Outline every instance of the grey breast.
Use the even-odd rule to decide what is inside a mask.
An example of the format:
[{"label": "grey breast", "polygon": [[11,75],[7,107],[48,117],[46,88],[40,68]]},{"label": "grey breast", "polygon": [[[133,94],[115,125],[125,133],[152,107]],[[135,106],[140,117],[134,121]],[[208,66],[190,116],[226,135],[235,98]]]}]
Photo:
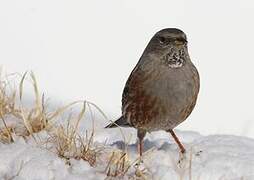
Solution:
[{"label": "grey breast", "polygon": [[143,128],[146,128],[151,131],[156,130],[167,130],[172,129],[186,119],[192,111],[196,103],[197,95],[199,91],[199,76],[197,71],[195,67],[189,59],[183,67],[175,69],[170,69],[167,67],[162,67],[158,70],[153,72],[155,75],[153,81],[147,81],[147,84],[144,83],[144,88],[146,93],[157,98],[156,104],[154,105],[160,113],[150,119],[146,125],[143,125]]}]

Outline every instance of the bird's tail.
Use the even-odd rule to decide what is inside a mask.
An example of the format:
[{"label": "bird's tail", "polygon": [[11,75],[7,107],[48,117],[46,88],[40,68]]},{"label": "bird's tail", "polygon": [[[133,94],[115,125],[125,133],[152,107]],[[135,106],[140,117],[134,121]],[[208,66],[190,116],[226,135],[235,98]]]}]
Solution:
[{"label": "bird's tail", "polygon": [[106,128],[114,128],[119,126],[126,127],[131,127],[131,126],[122,115],[121,117],[114,122],[113,122],[105,127]]}]

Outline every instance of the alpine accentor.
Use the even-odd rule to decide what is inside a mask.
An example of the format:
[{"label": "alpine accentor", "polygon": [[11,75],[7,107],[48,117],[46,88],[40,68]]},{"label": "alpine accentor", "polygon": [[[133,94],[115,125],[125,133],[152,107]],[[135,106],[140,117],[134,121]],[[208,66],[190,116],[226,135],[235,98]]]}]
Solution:
[{"label": "alpine accentor", "polygon": [[143,139],[146,133],[151,131],[164,130],[170,133],[178,145],[182,153],[184,153],[185,149],[173,131],[173,129],[187,118],[190,114],[195,106],[200,84],[199,75],[197,70],[191,61],[188,53],[186,36],[184,32],[175,28],[168,28],[160,31],[155,34],[150,41],[133,71],[131,73],[126,83],[122,96],[122,116],[113,123],[109,124],[106,128],[110,128],[120,126],[129,127],[133,127],[137,129],[137,135],[139,139],[139,150],[140,156],[142,156],[143,146]]}]

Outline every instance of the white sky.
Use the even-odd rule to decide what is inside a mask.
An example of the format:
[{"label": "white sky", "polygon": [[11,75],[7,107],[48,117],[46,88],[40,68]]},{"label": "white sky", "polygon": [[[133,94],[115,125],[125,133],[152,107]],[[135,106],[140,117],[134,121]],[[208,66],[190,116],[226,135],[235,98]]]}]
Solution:
[{"label": "white sky", "polygon": [[125,83],[131,71],[137,62],[148,42],[155,32],[166,27],[177,27],[186,32],[189,42],[189,51],[192,59],[199,70],[201,78],[201,90],[197,105],[194,111],[187,121],[180,125],[179,129],[199,131],[204,134],[229,133],[254,137],[254,108],[253,104],[254,96],[253,44],[254,40],[254,3],[250,0],[215,0],[211,1],[197,0],[154,1],[144,0],[113,0],[101,1],[97,0],[89,1],[82,0],[78,1],[48,0],[41,1],[35,0],[18,0],[6,1],[0,0],[0,63],[9,72],[23,72],[33,69],[40,84],[40,88],[47,96],[54,100],[67,102],[79,99],[86,99],[95,103],[103,109],[110,118],[115,118],[120,115],[121,101],[121,94]]}]

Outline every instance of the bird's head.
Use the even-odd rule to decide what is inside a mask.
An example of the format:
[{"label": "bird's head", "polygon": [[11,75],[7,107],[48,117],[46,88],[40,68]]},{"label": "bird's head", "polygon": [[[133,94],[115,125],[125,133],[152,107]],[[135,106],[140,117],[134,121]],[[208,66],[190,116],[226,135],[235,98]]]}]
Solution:
[{"label": "bird's head", "polygon": [[183,66],[185,62],[186,56],[188,55],[187,46],[187,40],[186,36],[184,32],[178,29],[174,28],[165,28],[167,29],[163,29],[156,33],[150,41],[144,53],[149,56],[156,60],[156,59],[161,60],[168,66],[173,68],[177,68]]}]

